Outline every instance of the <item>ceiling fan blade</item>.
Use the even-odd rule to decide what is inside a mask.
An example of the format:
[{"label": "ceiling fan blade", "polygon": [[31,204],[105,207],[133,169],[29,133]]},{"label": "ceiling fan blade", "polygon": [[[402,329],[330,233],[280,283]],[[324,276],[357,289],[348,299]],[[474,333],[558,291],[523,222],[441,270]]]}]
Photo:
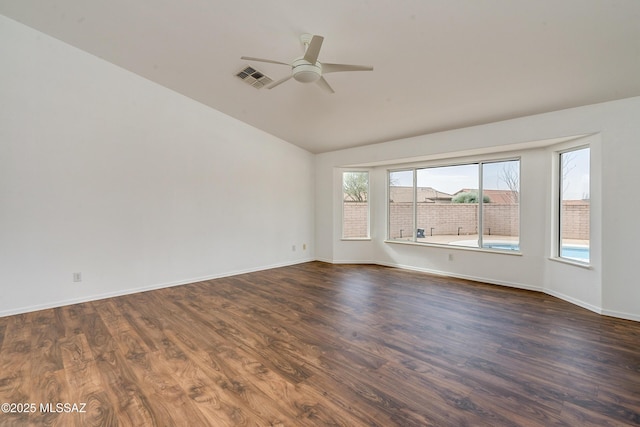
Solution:
[{"label": "ceiling fan blade", "polygon": [[325,77],[320,77],[316,82],[322,89],[328,92],[333,94],[335,92],[324,78]]},{"label": "ceiling fan blade", "polygon": [[322,63],[322,72],[323,74],[335,72],[354,71],[372,71],[374,67],[370,66],[356,65],[342,64],[326,63]]},{"label": "ceiling fan blade", "polygon": [[283,83],[292,78],[292,74],[288,76],[283,78],[275,82],[268,86],[267,85],[267,89],[272,89],[277,86]]},{"label": "ceiling fan blade", "polygon": [[316,64],[319,54],[324,38],[322,36],[314,35],[311,40],[304,56],[304,60],[305,60],[312,64]]},{"label": "ceiling fan blade", "polygon": [[261,62],[277,64],[289,66],[291,66],[291,64],[286,63],[278,61],[266,59],[252,57],[242,56],[241,59],[245,60]]}]

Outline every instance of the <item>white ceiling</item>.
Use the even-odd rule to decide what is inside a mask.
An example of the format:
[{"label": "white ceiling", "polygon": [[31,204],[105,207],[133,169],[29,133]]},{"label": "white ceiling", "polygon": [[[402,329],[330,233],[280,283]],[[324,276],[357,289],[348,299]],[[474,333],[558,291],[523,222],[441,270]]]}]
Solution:
[{"label": "white ceiling", "polygon": [[[241,1],[235,0],[0,0],[0,13],[165,86],[296,145],[317,153],[599,102],[640,95],[640,0],[328,0],[318,1],[286,0]],[[275,80],[285,77],[290,70],[285,66],[240,60],[242,55],[273,59],[288,62],[302,53],[298,35],[306,32],[325,36],[319,61],[371,65],[375,71],[334,73],[325,77],[337,93],[329,95],[314,84],[304,84],[291,80],[273,89],[254,89],[235,77],[236,72],[249,63]]]}]

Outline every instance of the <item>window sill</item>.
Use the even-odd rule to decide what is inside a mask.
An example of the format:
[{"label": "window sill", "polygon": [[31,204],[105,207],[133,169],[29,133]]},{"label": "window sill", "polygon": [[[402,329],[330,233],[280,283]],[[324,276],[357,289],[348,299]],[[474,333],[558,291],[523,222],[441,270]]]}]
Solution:
[{"label": "window sill", "polygon": [[369,237],[365,238],[343,238],[339,239],[342,241],[369,241],[373,240]]},{"label": "window sill", "polygon": [[557,257],[548,257],[549,260],[564,264],[570,265],[586,269],[592,270],[594,268],[593,267],[590,263],[586,263],[569,259]]},{"label": "window sill", "polygon": [[437,248],[449,250],[458,250],[475,252],[482,253],[487,253],[504,255],[517,256],[522,256],[522,252],[513,250],[499,250],[495,249],[474,247],[453,245],[440,244],[428,243],[423,243],[410,241],[388,240],[384,240],[385,243],[405,245],[414,246]]}]

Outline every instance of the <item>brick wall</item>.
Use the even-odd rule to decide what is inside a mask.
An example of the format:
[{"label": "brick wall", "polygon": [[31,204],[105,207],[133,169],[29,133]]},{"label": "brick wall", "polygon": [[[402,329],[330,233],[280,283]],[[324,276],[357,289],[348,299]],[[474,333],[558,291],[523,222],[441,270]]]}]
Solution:
[{"label": "brick wall", "polygon": [[405,238],[411,238],[413,231],[413,202],[401,202],[397,203],[389,203],[390,210],[389,223],[390,232],[389,235],[392,239]]},{"label": "brick wall", "polygon": [[[418,203],[417,216],[417,228],[425,229],[425,235],[462,235],[477,234],[477,204],[450,204]],[[484,205],[484,234],[507,236],[517,236],[519,232],[519,206],[515,204],[505,204],[489,203]],[[589,204],[564,204],[563,209],[563,238],[589,240]],[[390,235],[392,239],[411,238],[413,231],[413,202],[393,202],[389,204],[390,214]],[[344,237],[366,237],[367,219],[367,203],[344,202]]]},{"label": "brick wall", "polygon": [[345,201],[343,211],[343,238],[368,238],[368,203],[364,202],[357,202]]},{"label": "brick wall", "polygon": [[446,204],[418,203],[417,216],[417,220],[418,228],[425,229],[425,235],[465,235],[477,233],[477,204]]},{"label": "brick wall", "polygon": [[483,214],[484,226],[483,231],[485,235],[519,236],[519,204],[484,204],[484,216]]},{"label": "brick wall", "polygon": [[589,239],[590,227],[589,221],[590,207],[588,203],[578,204],[566,203],[568,204],[563,204],[563,209],[561,229],[563,238],[572,239],[581,239],[585,240]]}]

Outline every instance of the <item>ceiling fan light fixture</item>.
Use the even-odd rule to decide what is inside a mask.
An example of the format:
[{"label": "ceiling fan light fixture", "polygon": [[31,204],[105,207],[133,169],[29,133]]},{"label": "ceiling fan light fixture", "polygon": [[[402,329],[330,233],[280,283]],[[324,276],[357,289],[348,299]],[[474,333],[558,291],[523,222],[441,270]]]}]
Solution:
[{"label": "ceiling fan light fixture", "polygon": [[292,70],[293,78],[297,81],[304,83],[312,83],[320,79],[322,73],[321,68],[318,64],[311,64],[301,59],[302,60],[294,61]]}]

